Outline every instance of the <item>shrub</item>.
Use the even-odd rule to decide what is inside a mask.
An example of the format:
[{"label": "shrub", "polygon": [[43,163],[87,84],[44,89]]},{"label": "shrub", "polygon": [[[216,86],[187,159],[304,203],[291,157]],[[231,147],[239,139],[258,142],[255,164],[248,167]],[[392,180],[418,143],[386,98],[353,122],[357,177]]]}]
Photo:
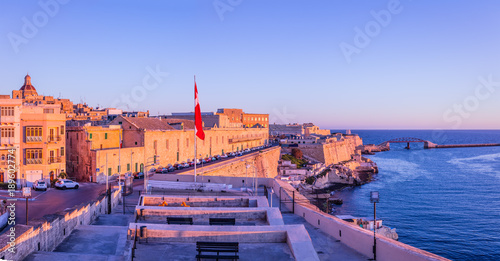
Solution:
[{"label": "shrub", "polygon": [[65,172],[61,172],[58,176],[58,178],[63,179],[67,179],[67,174]]},{"label": "shrub", "polygon": [[316,177],[314,176],[309,176],[311,177],[307,177],[305,180],[306,183],[310,185],[313,185],[316,180]]},{"label": "shrub", "polygon": [[302,159],[303,155],[303,154],[301,150],[297,148],[293,148],[292,151],[292,155],[297,159]]}]

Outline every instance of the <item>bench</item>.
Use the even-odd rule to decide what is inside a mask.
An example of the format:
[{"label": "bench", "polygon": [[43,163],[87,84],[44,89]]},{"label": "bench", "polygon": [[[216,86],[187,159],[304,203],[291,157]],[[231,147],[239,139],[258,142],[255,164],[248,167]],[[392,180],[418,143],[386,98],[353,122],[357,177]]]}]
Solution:
[{"label": "bench", "polygon": [[[239,248],[238,242],[196,242],[198,254],[196,257],[198,261],[202,259],[231,260],[238,260],[239,258],[238,254]],[[225,253],[222,256],[221,253]]]},{"label": "bench", "polygon": [[209,224],[212,225],[235,225],[235,218],[209,218]]},{"label": "bench", "polygon": [[167,217],[167,223],[169,224],[186,225],[193,225],[193,220],[192,218],[176,217]]}]

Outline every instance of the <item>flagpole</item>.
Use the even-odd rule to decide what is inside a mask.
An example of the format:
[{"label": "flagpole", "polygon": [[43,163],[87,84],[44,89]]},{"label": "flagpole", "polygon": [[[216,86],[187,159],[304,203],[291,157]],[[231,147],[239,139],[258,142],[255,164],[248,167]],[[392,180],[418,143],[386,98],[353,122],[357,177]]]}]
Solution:
[{"label": "flagpole", "polygon": [[[195,121],[194,130],[194,166],[194,181],[196,184],[196,174],[197,156],[196,133],[196,109],[194,109],[194,114],[193,112],[194,118],[194,123]],[[196,108],[196,89],[195,91],[194,108]],[[194,81],[196,87],[196,79],[194,74]]]}]

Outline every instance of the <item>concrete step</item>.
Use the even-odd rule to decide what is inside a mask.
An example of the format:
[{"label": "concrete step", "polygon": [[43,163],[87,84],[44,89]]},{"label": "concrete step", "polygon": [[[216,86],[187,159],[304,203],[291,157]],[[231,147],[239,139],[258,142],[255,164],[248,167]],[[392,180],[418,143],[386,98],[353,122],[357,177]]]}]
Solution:
[{"label": "concrete step", "polygon": [[127,238],[127,227],[115,226],[79,226],[60,244],[56,248],[53,252],[61,252],[71,254],[86,254],[118,256],[127,256],[130,252],[131,242]]},{"label": "concrete step", "polygon": [[99,215],[96,219],[92,224],[94,226],[123,226],[128,227],[129,222],[134,222],[134,215],[130,214],[124,214],[126,215],[121,214],[117,214],[113,213],[114,214],[106,215]]},{"label": "concrete step", "polygon": [[33,253],[23,260],[28,261],[44,261],[48,260],[67,261],[86,261],[90,260],[95,261],[124,261],[127,259],[123,256],[110,255],[88,254],[76,253],[54,252],[49,252],[39,251]]}]

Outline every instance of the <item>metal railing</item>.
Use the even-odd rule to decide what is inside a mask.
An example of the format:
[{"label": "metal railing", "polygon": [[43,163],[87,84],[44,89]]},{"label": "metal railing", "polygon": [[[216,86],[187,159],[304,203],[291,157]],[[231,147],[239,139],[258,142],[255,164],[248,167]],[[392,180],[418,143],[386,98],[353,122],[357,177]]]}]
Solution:
[{"label": "metal railing", "polygon": [[49,141],[47,142],[55,142],[60,141],[62,140],[61,136],[57,135],[59,136],[48,136],[47,140]]},{"label": "metal railing", "polygon": [[50,157],[49,159],[49,163],[58,163],[62,162],[62,157]]},{"label": "metal railing", "polygon": [[43,138],[42,140],[42,136],[27,136],[26,138],[26,142],[42,142]]},{"label": "metal railing", "polygon": [[40,158],[41,159],[26,159],[26,164],[42,164],[43,162],[44,161]]}]

